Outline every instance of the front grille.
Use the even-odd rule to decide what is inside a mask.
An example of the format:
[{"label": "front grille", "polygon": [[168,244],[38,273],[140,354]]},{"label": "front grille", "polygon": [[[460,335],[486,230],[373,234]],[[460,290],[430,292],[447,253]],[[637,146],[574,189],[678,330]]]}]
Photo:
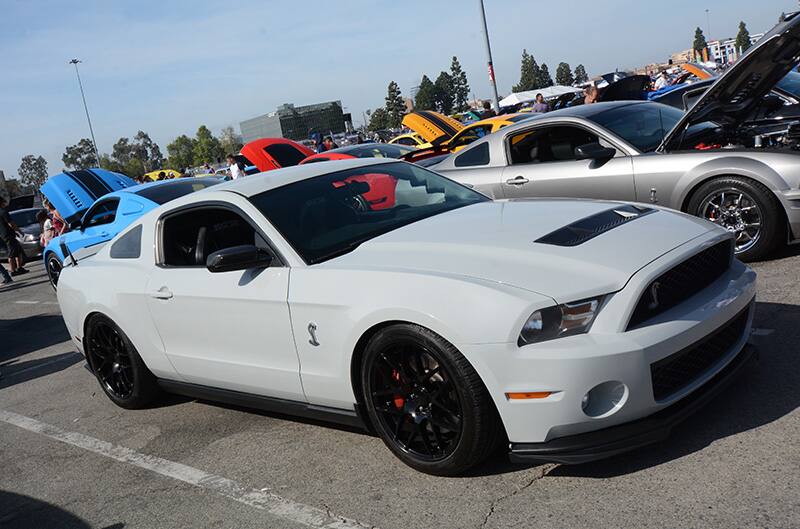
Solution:
[{"label": "front grille", "polygon": [[719,329],[699,342],[650,365],[653,394],[656,401],[664,400],[692,383],[700,377],[727,354],[731,349],[741,338],[747,325],[749,310],[749,306]]},{"label": "front grille", "polygon": [[677,305],[704,289],[727,271],[731,264],[733,252],[733,241],[729,239],[708,248],[680,263],[657,278],[648,285],[640,299],[627,326],[627,331]]}]

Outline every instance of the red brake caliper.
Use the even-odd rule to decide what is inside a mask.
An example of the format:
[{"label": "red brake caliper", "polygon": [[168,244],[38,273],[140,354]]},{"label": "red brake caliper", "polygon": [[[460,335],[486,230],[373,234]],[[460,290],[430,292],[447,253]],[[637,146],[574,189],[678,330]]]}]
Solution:
[{"label": "red brake caliper", "polygon": [[[394,403],[397,409],[402,409],[404,406],[404,399],[400,394],[395,394],[393,400]],[[396,382],[400,383],[400,373],[396,370],[392,370],[392,377]]]}]

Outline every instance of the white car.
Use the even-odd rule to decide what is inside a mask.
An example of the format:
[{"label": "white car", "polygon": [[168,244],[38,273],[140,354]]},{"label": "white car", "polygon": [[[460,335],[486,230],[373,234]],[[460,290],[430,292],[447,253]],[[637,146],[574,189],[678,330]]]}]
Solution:
[{"label": "white car", "polygon": [[747,343],[754,307],[755,273],[732,256],[732,235],[710,222],[658,207],[611,202],[550,199],[495,201],[426,169],[399,161],[360,159],[291,167],[226,183],[174,200],[143,216],[93,256],[63,268],[57,295],[68,330],[111,401],[127,409],[147,406],[161,390],[286,413],[364,425],[376,432],[399,459],[421,471],[442,475],[458,474],[485,459],[500,442],[507,442],[513,459],[575,463],[605,457],[665,437],[673,425],[704,402],[740,370],[754,351]]}]

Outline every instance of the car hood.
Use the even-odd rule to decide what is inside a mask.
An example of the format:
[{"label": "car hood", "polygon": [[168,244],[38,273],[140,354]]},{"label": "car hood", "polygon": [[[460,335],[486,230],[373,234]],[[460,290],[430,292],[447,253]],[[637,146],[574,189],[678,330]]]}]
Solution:
[{"label": "car hood", "polygon": [[244,145],[241,150],[241,154],[257,167],[261,172],[298,165],[304,159],[316,153],[300,143],[285,138],[262,138],[250,142]]},{"label": "car hood", "polygon": [[[640,205],[641,213],[627,213],[635,207],[616,202],[549,199],[486,202],[461,208],[408,225],[370,240],[349,253],[318,266],[364,269],[386,269],[419,273],[433,273],[475,278],[506,284],[548,296],[559,302],[567,302],[620,290],[634,273],[663,254],[715,228],[712,224],[684,214]],[[571,247],[555,244],[572,223],[621,209],[623,215],[632,215],[623,222],[611,221],[612,227]],[[581,232],[579,228],[571,231],[572,235]]]},{"label": "car hood", "polygon": [[137,185],[135,181],[124,175],[101,169],[89,169],[64,172],[51,176],[42,186],[40,190],[50,203],[54,206],[61,216],[69,223],[79,219],[85,210],[89,208],[97,199],[108,193]]},{"label": "car hood", "polygon": [[402,124],[420,135],[428,142],[435,146],[439,145],[450,139],[465,127],[465,126],[456,120],[442,114],[431,111],[414,111],[405,115],[402,120]]},{"label": "car hood", "polygon": [[736,126],[747,118],[761,101],[789,71],[793,69],[800,60],[800,15],[793,13],[766,34],[740,58],[733,66],[720,76],[686,113],[683,117],[664,138],[659,150],[671,150],[679,139],[683,130],[693,124],[711,120],[724,125]]}]

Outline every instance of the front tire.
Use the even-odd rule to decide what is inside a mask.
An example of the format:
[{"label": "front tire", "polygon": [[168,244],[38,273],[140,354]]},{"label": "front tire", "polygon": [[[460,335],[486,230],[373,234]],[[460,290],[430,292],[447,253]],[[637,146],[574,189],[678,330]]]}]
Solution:
[{"label": "front tire", "polygon": [[389,449],[406,464],[422,472],[443,476],[457,475],[482,462],[493,452],[504,433],[491,397],[475,370],[454,346],[432,331],[414,324],[397,324],[380,330],[369,340],[364,353],[361,374],[364,403],[373,426]]},{"label": "front tire", "polygon": [[96,313],[87,324],[87,331],[84,339],[87,361],[106,395],[118,406],[128,409],[137,409],[146,407],[156,399],[160,393],[155,376],[151,373],[126,335],[110,318]]},{"label": "front tire", "polygon": [[785,227],[781,213],[781,204],[770,190],[760,183],[746,178],[732,176],[713,179],[700,186],[692,195],[687,208],[689,213],[711,221],[732,232],[735,237],[735,249],[737,258],[743,261],[754,261],[767,257],[785,238]]},{"label": "front tire", "polygon": [[58,281],[63,265],[61,261],[55,253],[50,252],[45,259],[45,263],[46,269],[50,283],[54,290],[56,290]]}]

